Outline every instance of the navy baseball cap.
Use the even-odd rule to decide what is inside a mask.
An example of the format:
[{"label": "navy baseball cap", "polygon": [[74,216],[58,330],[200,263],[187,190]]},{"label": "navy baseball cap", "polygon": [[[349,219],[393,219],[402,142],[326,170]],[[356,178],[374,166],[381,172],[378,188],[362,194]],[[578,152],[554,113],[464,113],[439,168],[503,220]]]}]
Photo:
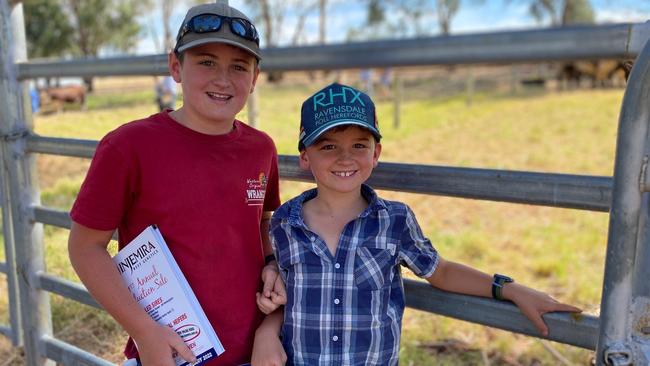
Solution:
[{"label": "navy baseball cap", "polygon": [[325,132],[335,127],[345,125],[355,125],[367,129],[373,134],[378,142],[381,138],[378,128],[374,103],[368,95],[354,88],[344,85],[334,83],[313,94],[302,104],[299,143],[299,150],[302,150],[315,142]]}]

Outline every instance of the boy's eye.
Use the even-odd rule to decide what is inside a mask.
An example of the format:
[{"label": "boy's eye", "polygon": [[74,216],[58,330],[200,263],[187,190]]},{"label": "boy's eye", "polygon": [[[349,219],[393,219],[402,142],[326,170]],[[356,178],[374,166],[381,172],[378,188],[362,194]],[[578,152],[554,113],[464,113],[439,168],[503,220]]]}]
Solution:
[{"label": "boy's eye", "polygon": [[354,144],[354,147],[358,149],[362,149],[367,147],[366,144],[362,143],[358,143]]},{"label": "boy's eye", "polygon": [[246,67],[242,65],[234,65],[233,68],[238,71],[248,71],[247,67]]},{"label": "boy's eye", "polygon": [[206,66],[210,66],[214,65],[214,62],[211,60],[203,60],[199,61],[199,64]]},{"label": "boy's eye", "polygon": [[321,150],[332,150],[336,147],[332,144],[326,144],[321,146]]}]

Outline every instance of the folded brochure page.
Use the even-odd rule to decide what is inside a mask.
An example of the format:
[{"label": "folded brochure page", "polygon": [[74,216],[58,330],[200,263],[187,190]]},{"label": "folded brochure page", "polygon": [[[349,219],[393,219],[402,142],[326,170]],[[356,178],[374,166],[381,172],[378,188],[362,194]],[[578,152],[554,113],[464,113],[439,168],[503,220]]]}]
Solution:
[{"label": "folded brochure page", "polygon": [[[177,264],[156,225],[152,225],[147,228],[113,257],[115,264],[132,296],[151,317],[160,324],[167,325],[179,334],[197,358],[197,365],[209,360],[224,352],[224,348],[211,325],[191,288]],[[175,361],[177,366],[189,365],[180,356],[176,356]]]}]

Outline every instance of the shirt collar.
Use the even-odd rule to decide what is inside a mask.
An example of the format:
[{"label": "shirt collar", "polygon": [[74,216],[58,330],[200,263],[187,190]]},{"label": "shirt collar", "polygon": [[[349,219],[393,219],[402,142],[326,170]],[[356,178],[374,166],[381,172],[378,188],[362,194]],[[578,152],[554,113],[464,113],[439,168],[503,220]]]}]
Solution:
[{"label": "shirt collar", "polygon": [[[313,188],[302,193],[302,194],[287,202],[288,206],[288,212],[283,216],[287,218],[290,225],[295,226],[306,227],[302,215],[302,210],[304,203],[312,199],[317,196],[317,189]],[[383,209],[387,209],[386,203],[381,199],[378,196],[374,190],[369,186],[365,184],[362,184],[361,191],[362,196],[369,202],[368,206],[358,217],[366,217],[372,213],[376,212]]]}]

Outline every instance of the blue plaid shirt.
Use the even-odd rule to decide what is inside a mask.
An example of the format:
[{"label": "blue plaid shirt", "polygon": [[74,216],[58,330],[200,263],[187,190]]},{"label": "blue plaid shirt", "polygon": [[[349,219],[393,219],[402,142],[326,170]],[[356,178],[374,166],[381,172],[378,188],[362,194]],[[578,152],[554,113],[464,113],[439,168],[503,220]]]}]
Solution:
[{"label": "blue plaid shirt", "polygon": [[437,252],[423,235],[412,211],[405,204],[380,199],[370,187],[362,185],[362,194],[370,204],[357,218],[346,225],[341,235],[335,257],[331,255],[324,241],[306,226],[302,213],[303,204],[317,195],[317,191],[312,189],[287,202],[276,211],[271,221],[271,237],[281,274],[286,284],[288,297],[284,315],[282,334],[289,365],[394,365],[398,364],[401,324],[405,303],[400,264],[408,266],[419,277],[431,276],[438,264]]}]

